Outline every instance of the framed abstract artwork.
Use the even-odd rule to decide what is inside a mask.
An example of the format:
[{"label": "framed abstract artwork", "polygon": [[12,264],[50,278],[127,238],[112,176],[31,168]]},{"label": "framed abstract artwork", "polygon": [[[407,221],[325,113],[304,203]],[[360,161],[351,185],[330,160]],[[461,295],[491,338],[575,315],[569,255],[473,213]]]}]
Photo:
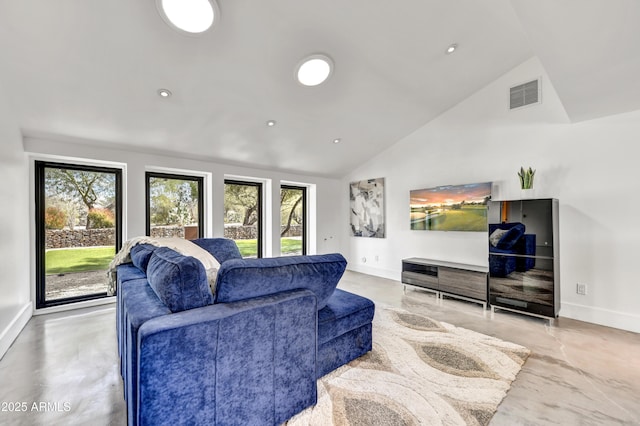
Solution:
[{"label": "framed abstract artwork", "polygon": [[384,178],[376,178],[350,183],[350,219],[351,235],[359,237],[385,238],[385,215],[384,192]]}]

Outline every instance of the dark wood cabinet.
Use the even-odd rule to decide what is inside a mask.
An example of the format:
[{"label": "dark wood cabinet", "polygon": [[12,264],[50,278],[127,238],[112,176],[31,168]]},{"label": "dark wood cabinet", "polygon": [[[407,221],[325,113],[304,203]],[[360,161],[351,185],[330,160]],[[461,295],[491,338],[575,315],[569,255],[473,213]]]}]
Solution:
[{"label": "dark wood cabinet", "polygon": [[460,269],[445,267],[441,267],[439,277],[439,287],[441,292],[447,294],[463,296],[485,302],[487,301],[487,276],[486,272],[473,271],[466,269]]},{"label": "dark wood cabinet", "polygon": [[437,297],[448,296],[481,303],[485,309],[488,300],[487,281],[487,266],[472,265],[420,258],[410,258],[402,260],[402,283],[423,288],[436,293]]},{"label": "dark wood cabinet", "polygon": [[[505,309],[553,319],[558,316],[560,305],[558,215],[558,199],[529,199],[520,200],[490,201],[489,209],[489,299],[492,309]],[[500,231],[504,237],[498,240]]]}]

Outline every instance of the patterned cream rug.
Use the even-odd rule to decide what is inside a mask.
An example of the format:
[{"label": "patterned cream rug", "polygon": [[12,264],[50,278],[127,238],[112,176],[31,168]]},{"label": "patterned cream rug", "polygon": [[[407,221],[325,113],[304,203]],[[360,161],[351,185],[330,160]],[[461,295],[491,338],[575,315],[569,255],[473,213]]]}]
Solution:
[{"label": "patterned cream rug", "polygon": [[521,346],[405,311],[377,306],[373,326],[373,350],[366,355],[340,368],[318,380],[318,403],[289,420],[286,426],[336,425],[487,425],[530,353],[528,349]]}]

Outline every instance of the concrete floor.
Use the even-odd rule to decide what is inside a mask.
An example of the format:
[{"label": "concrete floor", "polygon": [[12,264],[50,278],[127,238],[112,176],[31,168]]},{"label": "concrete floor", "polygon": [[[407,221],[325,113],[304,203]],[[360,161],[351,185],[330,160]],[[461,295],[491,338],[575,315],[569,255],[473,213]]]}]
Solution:
[{"label": "concrete floor", "polygon": [[[340,284],[341,288],[369,297],[379,305],[395,306],[442,321],[526,346],[533,351],[492,420],[491,425],[581,425],[640,424],[640,335],[563,318],[550,325],[548,321],[502,311],[492,314],[476,304],[446,299],[440,304],[431,293],[409,288],[405,291],[399,282],[347,271]],[[115,307],[102,307],[33,317],[0,362],[0,425],[126,425],[126,416],[117,356],[115,329]]]}]

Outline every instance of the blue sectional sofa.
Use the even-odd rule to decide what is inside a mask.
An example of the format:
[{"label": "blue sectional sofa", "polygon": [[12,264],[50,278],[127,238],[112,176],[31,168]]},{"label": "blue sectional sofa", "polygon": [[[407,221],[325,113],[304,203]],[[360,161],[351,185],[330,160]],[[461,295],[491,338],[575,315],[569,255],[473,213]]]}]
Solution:
[{"label": "blue sectional sofa", "polygon": [[222,424],[280,424],[317,401],[316,379],[372,349],[371,323],[375,306],[369,299],[335,288],[346,267],[346,260],[338,254],[256,259],[243,259],[232,239],[212,238],[192,241],[213,255],[220,263],[214,292],[210,289],[202,262],[164,247],[140,244],[131,249],[131,262],[117,267],[117,335],[129,425]]}]

